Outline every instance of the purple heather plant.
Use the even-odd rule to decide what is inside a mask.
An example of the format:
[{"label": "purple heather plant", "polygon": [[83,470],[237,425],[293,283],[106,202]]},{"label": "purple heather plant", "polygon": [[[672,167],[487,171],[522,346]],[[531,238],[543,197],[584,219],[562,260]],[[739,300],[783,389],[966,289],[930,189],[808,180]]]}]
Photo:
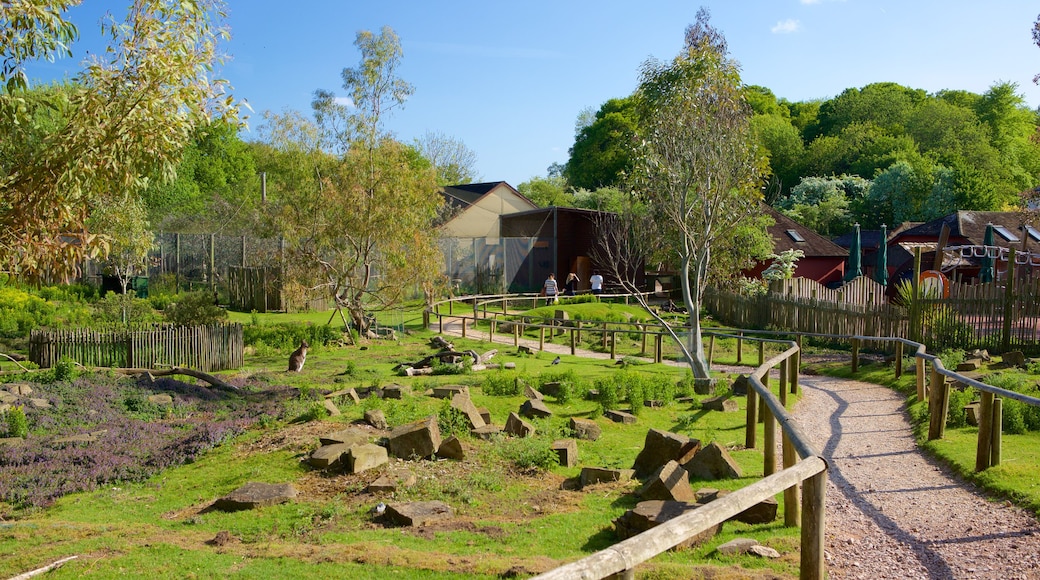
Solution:
[{"label": "purple heather plant", "polygon": [[[286,400],[298,398],[298,391],[290,388],[268,388],[262,392],[224,393],[166,378],[149,384],[99,375],[80,377],[72,381],[33,385],[34,397],[46,398],[53,407],[41,409],[29,406],[25,410],[30,428],[28,437],[22,444],[0,445],[0,500],[16,508],[46,507],[65,494],[95,489],[99,486],[121,481],[140,481],[170,467],[192,462],[207,450],[227,442],[263,417],[283,418]],[[148,402],[148,395],[158,393],[172,395],[174,403],[166,406]],[[93,435],[93,442],[57,442],[72,435]]]}]

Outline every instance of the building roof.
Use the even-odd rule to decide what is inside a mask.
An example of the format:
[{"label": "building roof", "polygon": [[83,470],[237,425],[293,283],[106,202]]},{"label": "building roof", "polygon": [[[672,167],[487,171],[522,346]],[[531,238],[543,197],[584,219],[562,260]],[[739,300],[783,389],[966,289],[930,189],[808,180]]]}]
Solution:
[{"label": "building roof", "polygon": [[761,204],[762,209],[773,218],[775,223],[767,229],[774,241],[774,252],[778,254],[789,249],[803,250],[806,258],[817,257],[843,257],[848,255],[848,250],[842,247],[804,225],[800,224],[766,204]]},{"label": "building roof", "polygon": [[[987,224],[992,223],[997,229],[994,238],[994,244],[1000,246],[1008,246],[1021,243],[1023,236],[1031,234],[1024,227],[1030,219],[1022,212],[966,211],[959,211],[908,229],[899,234],[899,238],[921,238],[938,240],[944,224],[950,227],[950,244],[982,245]],[[1034,235],[1030,241],[1034,243],[1040,242]],[[1040,228],[1032,226],[1039,235]],[[1000,226],[1004,228],[1002,233]]]},{"label": "building roof", "polygon": [[534,204],[514,188],[504,181],[491,182],[463,184],[448,186],[444,187],[440,192],[445,201],[454,208],[463,210],[471,206],[496,188],[502,185],[508,188],[517,196],[528,201],[533,207]]}]

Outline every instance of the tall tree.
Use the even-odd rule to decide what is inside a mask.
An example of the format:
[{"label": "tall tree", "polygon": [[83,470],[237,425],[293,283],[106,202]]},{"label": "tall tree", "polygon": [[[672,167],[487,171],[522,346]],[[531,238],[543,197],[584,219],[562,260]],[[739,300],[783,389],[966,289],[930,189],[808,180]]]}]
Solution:
[{"label": "tall tree", "polygon": [[625,174],[631,171],[631,152],[637,129],[635,101],[631,97],[622,99],[612,99],[603,104],[590,122],[584,110],[577,124],[579,128],[566,165],[563,170],[569,184],[576,188],[594,189],[619,185],[623,182]]},{"label": "tall tree", "polygon": [[[98,56],[59,93],[31,96],[19,88],[20,60],[45,53],[69,40],[69,29],[60,12],[73,3],[56,0],[21,0],[12,4],[16,9],[33,8],[28,11],[7,13],[8,2],[4,3],[4,17],[10,17],[1,35],[5,62],[0,83],[12,89],[0,94],[0,142],[5,143],[0,161],[0,263],[11,271],[32,278],[67,279],[75,275],[83,257],[104,255],[111,239],[105,232],[91,229],[91,211],[108,204],[118,204],[123,195],[138,196],[149,176],[172,177],[182,149],[189,143],[194,128],[216,117],[237,118],[237,109],[224,81],[212,78],[210,73],[221,60],[218,46],[228,33],[223,26],[224,8],[220,0],[136,0],[129,9],[124,23],[108,22],[102,28],[111,41],[106,61]],[[38,131],[39,107],[50,108],[47,118],[58,122],[53,130]],[[28,132],[38,137],[29,141],[13,141]],[[35,52],[17,44],[28,39]]]},{"label": "tall tree", "polygon": [[342,318],[344,308],[361,334],[368,332],[370,311],[392,307],[404,297],[403,290],[421,283],[429,299],[439,260],[432,223],[440,203],[433,167],[415,149],[396,142],[382,127],[387,114],[402,105],[415,89],[396,74],[403,56],[398,37],[390,27],[384,27],[378,35],[366,30],[357,33],[355,44],[362,56],[359,66],[342,70],[343,86],[354,107],[342,107],[328,91],[316,91],[313,106],[323,144],[343,153],[337,162],[317,180],[317,191],[310,189],[289,202],[307,208],[306,213],[289,212],[296,217],[283,225],[297,264],[296,274],[302,281],[317,273],[320,279],[311,282],[328,290]]},{"label": "tall tree", "polygon": [[420,154],[429,161],[436,173],[437,182],[438,186],[446,186],[471,183],[480,179],[475,167],[477,158],[475,152],[471,150],[459,139],[437,132],[426,131],[423,136],[415,140],[415,146]]},{"label": "tall tree", "polygon": [[702,342],[699,315],[703,293],[708,282],[713,248],[755,213],[762,198],[761,177],[765,171],[765,162],[756,147],[750,124],[752,112],[744,97],[737,63],[727,56],[725,38],[709,24],[710,14],[703,8],[698,11],[696,23],[688,28],[685,50],[669,63],[649,61],[643,65],[638,92],[644,139],[636,165],[636,189],[666,229],[678,259],[683,299],[688,312],[691,330],[683,350],[696,378],[705,379],[710,377]]}]

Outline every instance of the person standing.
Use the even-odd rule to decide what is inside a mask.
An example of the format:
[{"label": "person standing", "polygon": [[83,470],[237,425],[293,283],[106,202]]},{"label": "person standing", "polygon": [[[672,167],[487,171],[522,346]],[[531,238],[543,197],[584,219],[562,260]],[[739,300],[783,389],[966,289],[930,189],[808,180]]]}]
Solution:
[{"label": "person standing", "polygon": [[603,278],[600,274],[598,270],[595,270],[593,274],[590,278],[591,290],[594,295],[602,294],[603,290]]},{"label": "person standing", "polygon": [[575,273],[571,272],[568,276],[565,282],[565,295],[570,296],[576,295],[577,285],[580,280]]},{"label": "person standing", "polygon": [[542,295],[546,297],[546,305],[556,302],[559,291],[558,284],[555,278],[554,273],[550,273],[543,286]]}]

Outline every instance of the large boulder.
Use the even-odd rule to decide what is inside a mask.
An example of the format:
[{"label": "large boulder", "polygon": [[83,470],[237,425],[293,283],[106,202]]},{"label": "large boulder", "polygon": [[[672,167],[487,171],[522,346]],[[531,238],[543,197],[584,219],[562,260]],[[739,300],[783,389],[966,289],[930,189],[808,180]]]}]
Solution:
[{"label": "large boulder", "polygon": [[580,478],[580,483],[582,487],[598,483],[622,482],[631,480],[634,472],[630,469],[618,469],[595,467],[585,467],[581,469]]},{"label": "large boulder", "polygon": [[349,473],[360,473],[388,463],[389,458],[386,448],[375,444],[354,445],[349,449],[346,455],[346,461]]},{"label": "large boulder", "polygon": [[713,442],[699,451],[694,457],[682,466],[692,479],[711,480],[733,478],[738,478],[742,476],[742,471],[726,450],[715,442]]},{"label": "large boulder", "polygon": [[[614,520],[615,529],[619,539],[626,539],[653,528],[665,522],[701,506],[695,503],[661,500],[641,501],[636,507]],[[676,549],[691,547],[707,541],[722,531],[722,524],[718,524],[690,538],[676,546]]]},{"label": "large boulder", "polygon": [[351,445],[344,443],[335,443],[322,446],[315,450],[308,459],[308,463],[313,467],[320,469],[325,469],[339,462],[342,456],[349,451]]},{"label": "large boulder", "polygon": [[618,410],[606,410],[604,413],[604,417],[616,423],[629,424],[634,424],[637,422],[637,418],[630,413]]},{"label": "large boulder", "polygon": [[694,503],[696,499],[694,492],[690,486],[687,473],[677,462],[673,460],[660,467],[635,494],[645,500],[667,500]]},{"label": "large boulder", "polygon": [[535,427],[522,419],[520,417],[517,413],[511,412],[504,426],[504,432],[510,435],[521,437],[533,436],[535,433]]},{"label": "large boulder", "polygon": [[585,440],[596,441],[602,435],[602,430],[594,420],[574,417],[569,420],[569,428],[574,437]]},{"label": "large boulder", "polygon": [[576,465],[578,456],[577,442],[573,439],[562,439],[554,441],[551,448],[557,454],[559,461],[559,465],[565,467],[572,467]]},{"label": "large boulder", "polygon": [[398,525],[414,527],[420,527],[438,521],[453,518],[453,512],[451,507],[441,501],[426,501],[424,502],[394,503],[386,506],[385,516],[388,520]]},{"label": "large boulder", "polygon": [[719,396],[706,399],[700,402],[703,409],[722,412],[734,412],[739,411],[739,405],[736,400],[730,398],[725,396]]},{"label": "large boulder", "polygon": [[397,427],[391,433],[388,439],[390,453],[397,457],[405,459],[416,457],[424,458],[433,456],[441,445],[441,437],[436,416],[429,417]]},{"label": "large boulder", "polygon": [[459,439],[455,436],[451,436],[443,441],[437,452],[438,457],[449,459],[462,460],[465,458],[465,452]]},{"label": "large boulder", "polygon": [[450,405],[453,408],[461,412],[466,418],[470,429],[478,429],[485,426],[485,421],[477,408],[472,401],[468,393],[458,393],[452,397]]},{"label": "large boulder", "polygon": [[521,405],[519,414],[528,418],[547,418],[552,416],[554,414],[548,408],[542,399],[528,399]]},{"label": "large boulder", "polygon": [[380,430],[384,430],[389,428],[389,425],[384,413],[381,409],[369,409],[364,411],[364,421],[373,427]]},{"label": "large boulder", "polygon": [[692,459],[701,448],[701,442],[697,439],[657,429],[650,429],[645,436],[644,446],[635,460],[633,467],[637,478],[643,478],[649,476],[671,460],[682,464]]}]

